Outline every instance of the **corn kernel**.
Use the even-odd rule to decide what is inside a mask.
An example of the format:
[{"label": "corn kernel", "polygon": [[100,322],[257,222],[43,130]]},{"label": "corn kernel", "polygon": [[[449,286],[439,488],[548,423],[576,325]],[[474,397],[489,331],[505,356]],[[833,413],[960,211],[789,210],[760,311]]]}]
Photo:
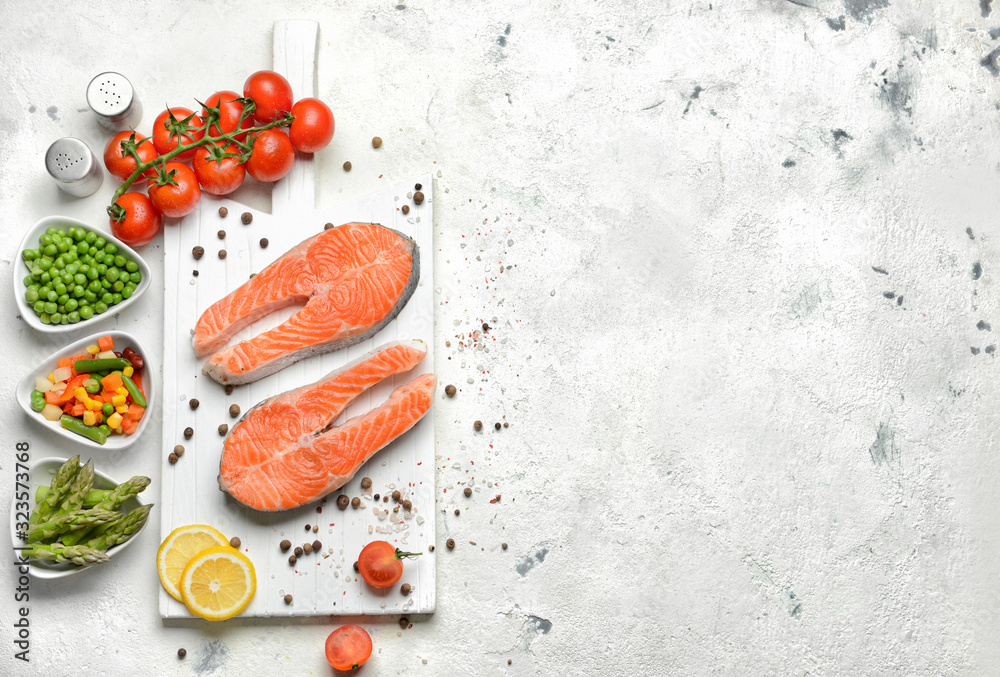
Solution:
[{"label": "corn kernel", "polygon": [[114,429],[118,428],[121,424],[123,417],[117,412],[108,417],[107,424],[110,428]]},{"label": "corn kernel", "polygon": [[83,402],[88,409],[88,410],[95,411],[102,409],[102,403],[98,401],[91,398],[89,398]]},{"label": "corn kernel", "polygon": [[85,425],[92,426],[96,425],[96,417],[93,411],[88,410],[84,412],[83,417],[83,421]]},{"label": "corn kernel", "polygon": [[126,396],[121,394],[115,395],[111,398],[111,404],[116,408],[125,404],[127,400]]},{"label": "corn kernel", "polygon": [[122,370],[123,375],[129,377],[133,375],[134,371],[133,367],[131,365],[126,367]]},{"label": "corn kernel", "polygon": [[120,387],[115,390],[119,395],[126,396],[128,395],[128,390],[124,387]]},{"label": "corn kernel", "polygon": [[54,372],[52,372],[47,377],[50,382],[55,383]]},{"label": "corn kernel", "polygon": [[98,354],[101,350],[97,344],[92,344],[94,345],[87,346],[86,350],[89,354],[94,355]]},{"label": "corn kernel", "polygon": [[86,391],[83,387],[77,387],[73,393],[76,399],[84,403],[87,399],[90,399]]},{"label": "corn kernel", "polygon": [[129,407],[126,403],[122,405],[118,406],[114,410],[123,415],[128,412]]}]

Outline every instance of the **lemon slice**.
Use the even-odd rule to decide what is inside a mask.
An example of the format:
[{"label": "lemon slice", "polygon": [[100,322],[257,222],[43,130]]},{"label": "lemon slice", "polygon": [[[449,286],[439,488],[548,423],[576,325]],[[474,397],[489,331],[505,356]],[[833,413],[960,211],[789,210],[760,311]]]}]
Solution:
[{"label": "lemon slice", "polygon": [[249,557],[227,545],[208,548],[197,554],[186,566],[181,578],[180,587],[186,605],[192,613],[208,620],[224,620],[239,614],[248,606],[256,591],[256,573]]},{"label": "lemon slice", "polygon": [[184,600],[179,587],[183,571],[190,560],[201,551],[214,546],[228,545],[229,542],[221,532],[208,525],[195,524],[176,528],[164,540],[157,551],[157,569],[160,580],[165,590],[176,600],[183,602]]}]

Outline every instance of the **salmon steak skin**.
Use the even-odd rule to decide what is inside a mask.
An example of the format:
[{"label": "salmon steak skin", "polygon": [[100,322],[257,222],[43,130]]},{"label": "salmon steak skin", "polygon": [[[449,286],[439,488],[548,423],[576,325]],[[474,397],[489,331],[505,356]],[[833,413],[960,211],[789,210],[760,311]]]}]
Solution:
[{"label": "salmon steak skin", "polygon": [[[419,280],[419,253],[415,240],[399,232],[374,223],[347,223],[310,237],[277,259],[243,285],[209,307],[198,319],[191,342],[198,357],[210,356],[202,371],[221,384],[241,385],[264,378],[303,358],[343,348],[370,338],[388,324],[407,303]],[[243,328],[277,310],[292,305],[303,305],[287,321],[254,337],[224,348],[231,338]]]},{"label": "salmon steak skin", "polygon": [[422,341],[403,341],[386,344],[314,383],[288,391],[265,400],[248,411],[225,438],[218,479],[220,488],[242,504],[260,511],[279,511],[292,509],[317,500],[346,484],[369,458],[415,425],[431,408],[435,379],[433,374],[424,374],[395,389],[384,403],[367,412],[337,425],[331,425],[344,409],[362,393],[392,375],[406,372],[416,366],[427,352]]}]

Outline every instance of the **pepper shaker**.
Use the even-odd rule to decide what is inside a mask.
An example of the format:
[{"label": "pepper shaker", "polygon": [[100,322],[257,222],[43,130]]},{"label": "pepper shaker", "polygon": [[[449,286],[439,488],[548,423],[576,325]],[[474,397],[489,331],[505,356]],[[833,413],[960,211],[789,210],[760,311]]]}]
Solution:
[{"label": "pepper shaker", "polygon": [[106,72],[98,75],[92,79],[87,88],[87,102],[102,126],[113,131],[123,131],[135,127],[140,121],[142,114],[142,107],[129,80],[124,76],[115,72]]},{"label": "pepper shaker", "polygon": [[67,193],[76,197],[86,197],[97,191],[103,180],[103,172],[99,163],[90,148],[82,140],[72,137],[64,137],[54,142],[47,151],[45,158],[46,169],[55,180],[59,188]]}]

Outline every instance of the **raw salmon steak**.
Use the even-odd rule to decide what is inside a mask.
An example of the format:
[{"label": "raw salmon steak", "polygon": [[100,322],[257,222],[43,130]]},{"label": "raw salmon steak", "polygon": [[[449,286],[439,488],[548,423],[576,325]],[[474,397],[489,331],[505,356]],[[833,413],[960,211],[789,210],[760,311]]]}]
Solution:
[{"label": "raw salmon steak", "polygon": [[[396,316],[411,296],[419,280],[419,254],[414,240],[392,229],[369,223],[349,223],[320,233],[304,241],[269,265],[243,285],[207,309],[197,322],[192,341],[194,350],[199,357],[211,356],[202,370],[219,383],[238,385],[258,380],[306,357],[353,345],[374,335]],[[239,330],[277,310],[294,304],[305,304],[285,322],[252,338],[222,349]]]},{"label": "raw salmon steak", "polygon": [[394,390],[386,402],[364,414],[334,426],[333,421],[360,394],[392,375],[409,371],[425,356],[426,349],[420,340],[387,344],[316,382],[267,399],[248,411],[225,440],[219,475],[219,487],[245,505],[263,511],[277,511],[291,509],[316,500],[344,485],[371,456],[415,425],[431,407],[435,378],[433,374],[425,374]]}]

